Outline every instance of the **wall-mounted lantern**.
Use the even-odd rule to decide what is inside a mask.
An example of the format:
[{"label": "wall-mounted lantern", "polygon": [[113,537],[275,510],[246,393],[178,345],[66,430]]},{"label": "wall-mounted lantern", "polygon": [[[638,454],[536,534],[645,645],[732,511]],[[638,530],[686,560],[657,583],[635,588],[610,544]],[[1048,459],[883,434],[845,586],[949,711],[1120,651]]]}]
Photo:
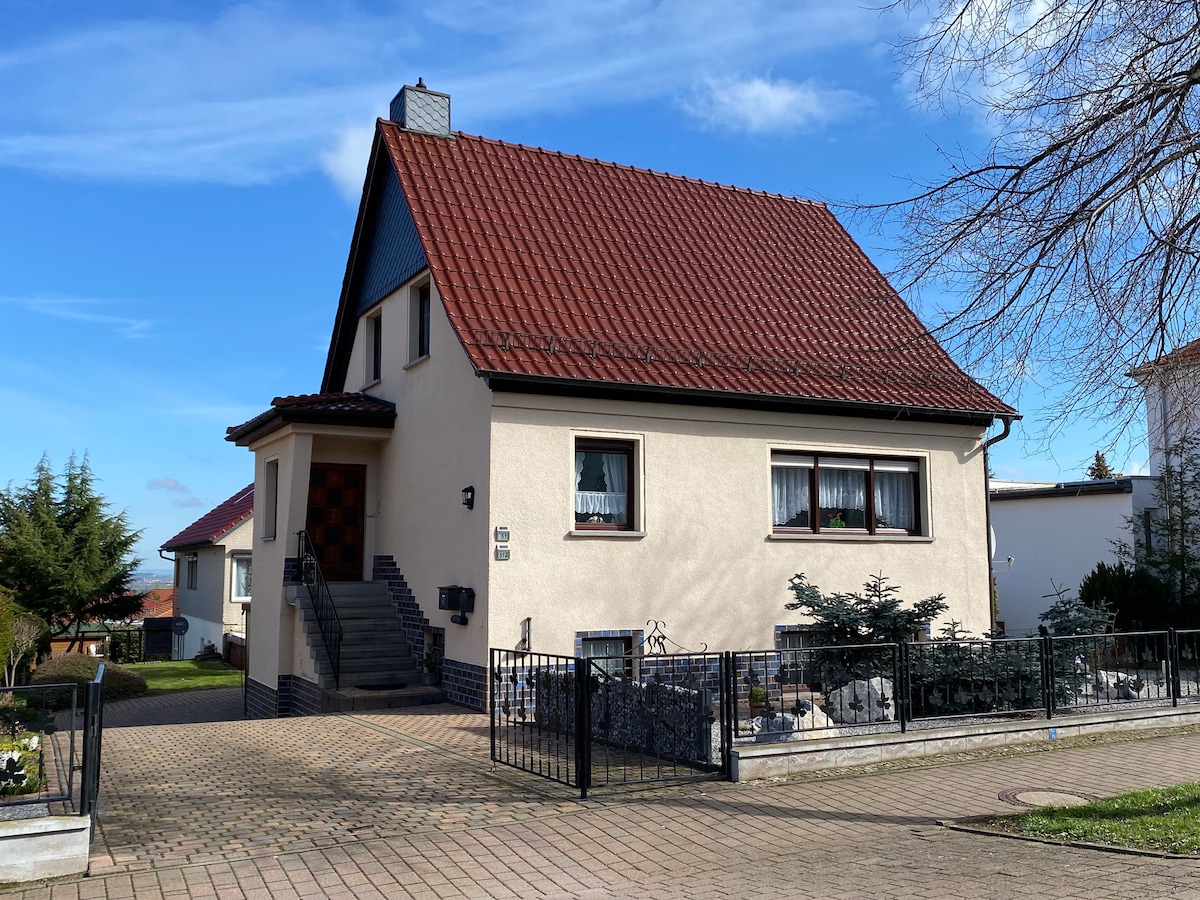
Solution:
[{"label": "wall-mounted lantern", "polygon": [[462,504],[469,509],[473,509],[475,497],[475,489],[473,486],[469,486],[462,489],[461,493],[462,497]]}]

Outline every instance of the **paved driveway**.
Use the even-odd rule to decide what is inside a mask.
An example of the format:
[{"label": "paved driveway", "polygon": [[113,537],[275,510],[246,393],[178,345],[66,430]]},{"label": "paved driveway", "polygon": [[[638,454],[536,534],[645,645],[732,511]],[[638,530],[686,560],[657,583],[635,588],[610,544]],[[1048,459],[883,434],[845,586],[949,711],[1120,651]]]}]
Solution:
[{"label": "paved driveway", "polygon": [[1014,755],[964,758],[951,764],[748,786],[711,783],[596,795],[582,802],[569,789],[489,765],[487,718],[451,707],[267,721],[225,720],[241,711],[236,690],[112,704],[106,714],[100,827],[91,876],[5,894],[20,897],[774,897],[1200,897],[1200,861],[1131,856],[954,832],[938,826],[936,820],[1015,809],[998,796],[1012,790],[1057,789],[1103,795],[1200,777],[1200,734],[1176,734],[1129,742],[1044,748]]}]

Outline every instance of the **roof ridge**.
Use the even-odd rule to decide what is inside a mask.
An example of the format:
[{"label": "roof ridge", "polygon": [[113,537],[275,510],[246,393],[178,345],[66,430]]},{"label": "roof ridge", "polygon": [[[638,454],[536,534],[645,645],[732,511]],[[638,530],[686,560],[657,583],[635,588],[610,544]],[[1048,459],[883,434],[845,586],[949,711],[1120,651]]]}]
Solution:
[{"label": "roof ridge", "polygon": [[[525,151],[547,156],[552,156],[605,166],[631,172],[659,177],[707,187],[713,187],[734,192],[794,202],[828,209],[828,204],[820,200],[751,188],[693,177],[577,154],[472,134],[461,131],[452,131],[452,138],[463,139]],[[442,137],[410,131],[392,120],[379,118],[378,123],[394,127],[398,133],[418,135],[433,140],[446,140]]]}]

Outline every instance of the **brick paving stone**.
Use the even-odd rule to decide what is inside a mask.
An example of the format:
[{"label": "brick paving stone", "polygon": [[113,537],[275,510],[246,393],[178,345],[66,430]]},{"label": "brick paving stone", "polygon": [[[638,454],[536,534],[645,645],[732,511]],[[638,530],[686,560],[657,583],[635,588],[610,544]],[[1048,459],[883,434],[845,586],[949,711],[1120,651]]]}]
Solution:
[{"label": "brick paving stone", "polygon": [[489,764],[486,718],[449,707],[269,721],[237,720],[241,695],[197,698],[200,721],[188,722],[180,695],[111,704],[106,719],[99,826],[92,877],[10,890],[0,896],[21,898],[314,897],[744,897],[788,895],[794,897],[1084,897],[1200,896],[1200,861],[1128,856],[950,831],[935,824],[939,819],[1016,811],[997,796],[1005,789],[1053,788],[1101,795],[1200,778],[1200,734],[1185,731],[1117,741],[1085,741],[952,758],[941,764],[876,766],[860,771],[743,785],[704,783],[607,793],[580,802],[568,789]]}]

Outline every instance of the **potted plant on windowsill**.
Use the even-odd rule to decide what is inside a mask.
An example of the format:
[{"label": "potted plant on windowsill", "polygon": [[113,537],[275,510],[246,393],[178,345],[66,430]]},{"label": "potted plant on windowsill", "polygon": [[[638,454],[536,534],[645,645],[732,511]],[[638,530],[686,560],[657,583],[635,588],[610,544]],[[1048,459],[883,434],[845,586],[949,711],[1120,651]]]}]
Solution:
[{"label": "potted plant on windowsill", "polygon": [[435,648],[431,648],[425,652],[423,663],[423,670],[421,674],[421,684],[425,686],[436,686],[440,680],[442,665],[442,660],[441,655]]}]

